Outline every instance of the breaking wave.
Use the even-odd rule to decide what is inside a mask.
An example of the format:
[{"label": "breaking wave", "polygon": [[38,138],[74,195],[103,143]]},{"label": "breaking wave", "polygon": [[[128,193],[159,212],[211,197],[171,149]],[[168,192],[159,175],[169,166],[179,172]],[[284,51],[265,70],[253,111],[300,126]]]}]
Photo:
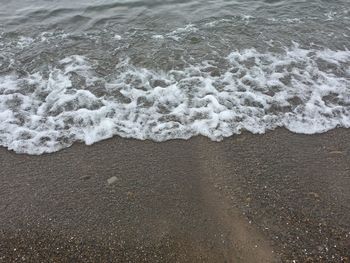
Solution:
[{"label": "breaking wave", "polygon": [[69,146],[76,141],[82,141],[89,144],[117,135],[123,137],[161,141],[178,138],[185,139],[198,135],[206,136],[213,140],[219,140],[245,130],[255,133],[262,133],[282,126],[294,132],[310,134],[323,132],[338,127],[350,127],[350,50],[337,51],[328,49],[303,49],[296,44],[279,52],[260,52],[254,49],[236,50],[220,61],[204,61],[199,64],[186,66],[180,70],[158,71],[134,66],[126,59],[119,62],[111,75],[102,77],[95,69],[95,60],[82,56],[70,56],[53,64],[48,75],[40,71],[30,74],[20,74],[15,72],[0,76],[0,144],[19,153],[38,154],[56,151]]}]

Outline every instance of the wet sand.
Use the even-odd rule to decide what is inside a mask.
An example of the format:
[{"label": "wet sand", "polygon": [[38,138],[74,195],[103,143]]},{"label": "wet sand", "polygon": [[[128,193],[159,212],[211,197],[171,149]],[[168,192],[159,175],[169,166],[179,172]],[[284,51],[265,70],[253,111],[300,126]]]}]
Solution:
[{"label": "wet sand", "polygon": [[187,141],[177,140],[160,143],[113,138],[90,146],[78,144],[57,153],[40,156],[17,155],[3,148],[0,149],[0,262],[294,262],[350,262],[350,130],[339,129],[323,134],[310,136],[292,134],[283,128],[263,135],[242,134],[217,143],[202,137],[197,137]]}]

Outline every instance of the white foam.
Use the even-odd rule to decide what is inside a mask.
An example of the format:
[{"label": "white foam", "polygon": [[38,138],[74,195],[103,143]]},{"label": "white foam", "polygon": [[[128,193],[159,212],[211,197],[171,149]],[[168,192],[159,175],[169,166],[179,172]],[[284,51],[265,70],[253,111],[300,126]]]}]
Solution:
[{"label": "white foam", "polygon": [[350,51],[303,49],[295,45],[281,53],[266,52],[262,53],[254,49],[247,49],[233,52],[228,56],[226,65],[213,61],[208,61],[179,70],[164,72],[135,67],[127,59],[116,65],[115,74],[109,81],[101,78],[94,70],[93,61],[81,56],[71,56],[59,61],[48,76],[39,72],[21,78],[14,73],[0,77],[0,144],[19,153],[39,154],[56,151],[70,145],[77,140],[90,144],[117,135],[124,137],[161,141],[177,138],[186,139],[196,135],[204,135],[215,141],[247,130],[253,133],[263,133],[268,130],[283,126],[294,132],[311,134],[325,131],[338,127],[350,127]]},{"label": "white foam", "polygon": [[23,36],[19,37],[19,38],[17,42],[17,47],[22,48],[24,48],[30,46],[34,41],[34,39],[30,37],[26,37]]},{"label": "white foam", "polygon": [[115,34],[114,37],[114,39],[119,40],[123,39],[121,38],[123,37],[117,34]]},{"label": "white foam", "polygon": [[162,35],[156,34],[158,35],[153,35],[152,38],[158,40],[163,40],[164,38],[164,36]]},{"label": "white foam", "polygon": [[177,29],[171,32],[166,34],[166,37],[170,38],[176,41],[178,41],[185,36],[187,36],[187,35],[198,31],[199,30],[196,26],[192,24],[189,24],[184,27],[177,28]]}]

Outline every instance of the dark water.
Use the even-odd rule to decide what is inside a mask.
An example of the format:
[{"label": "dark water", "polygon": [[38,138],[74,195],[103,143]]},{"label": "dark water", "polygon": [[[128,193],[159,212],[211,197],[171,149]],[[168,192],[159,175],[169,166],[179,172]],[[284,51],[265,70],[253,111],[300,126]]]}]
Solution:
[{"label": "dark water", "polygon": [[[9,45],[15,45],[19,37],[32,38],[34,42],[28,45],[32,40],[24,41],[23,45],[28,46],[27,50],[2,49],[15,54],[20,59],[29,59],[59,58],[77,54],[90,56],[94,58],[111,60],[111,56],[116,60],[126,56],[130,57],[135,64],[168,70],[181,63],[181,57],[186,61],[201,61],[207,58],[215,58],[219,55],[225,56],[233,50],[253,47],[263,51],[269,47],[268,43],[273,40],[275,48],[289,46],[294,41],[306,46],[327,47],[335,50],[349,48],[350,22],[350,6],[348,1],[252,1],[205,1],[169,1],[165,0],[119,1],[23,1],[3,1],[0,13],[0,29],[3,33],[2,40]],[[154,38],[155,34],[165,36],[162,42]],[[121,40],[114,39],[115,35],[122,36]],[[193,26],[192,30],[185,30],[189,25]]]},{"label": "dark water", "polygon": [[257,1],[225,1],[221,0],[183,1],[152,0],[130,1],[51,1],[37,0],[7,1],[1,0],[0,15],[0,144],[16,151],[37,154],[59,150],[79,140],[89,144],[116,135],[141,139],[165,140],[175,138],[186,138],[201,134],[216,140],[246,130],[257,133],[283,126],[295,132],[310,133],[322,132],[337,127],[350,127],[350,1],[279,1],[275,0]]}]

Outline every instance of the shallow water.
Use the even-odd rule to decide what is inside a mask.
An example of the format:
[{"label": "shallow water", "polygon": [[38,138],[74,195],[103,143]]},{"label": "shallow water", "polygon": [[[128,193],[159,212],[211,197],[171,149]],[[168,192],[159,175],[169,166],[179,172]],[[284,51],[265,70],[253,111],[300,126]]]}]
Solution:
[{"label": "shallow water", "polygon": [[151,0],[129,1],[65,1],[34,0],[10,1],[0,0],[0,144],[19,153],[39,154],[56,151],[70,145],[75,141],[83,141],[88,144],[117,135],[124,137],[161,141],[176,138],[188,138],[200,134],[216,140],[239,133],[244,129],[258,134],[281,126],[298,133],[316,133],[339,127],[350,127],[350,6],[348,1],[280,1],[276,0],[254,1],[227,1],[221,0],[183,1]]}]

